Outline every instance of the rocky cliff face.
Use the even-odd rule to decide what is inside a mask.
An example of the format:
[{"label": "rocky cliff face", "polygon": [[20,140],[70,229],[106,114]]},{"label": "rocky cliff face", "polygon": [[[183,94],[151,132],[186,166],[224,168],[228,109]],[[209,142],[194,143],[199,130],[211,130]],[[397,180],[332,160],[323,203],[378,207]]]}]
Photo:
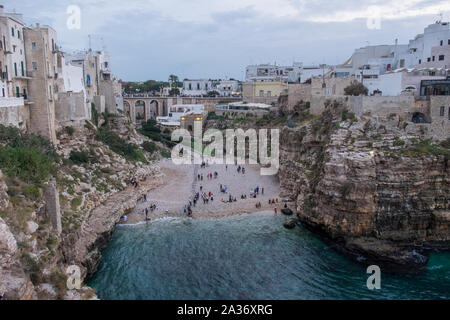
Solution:
[{"label": "rocky cliff face", "polygon": [[357,119],[351,115],[351,119],[344,120],[350,115],[340,107],[331,105],[322,117],[293,128],[284,128],[282,133],[280,181],[284,194],[296,199],[298,215],[304,225],[331,238],[337,248],[366,263],[375,263],[387,266],[393,270],[398,267],[423,266],[427,260],[427,248],[450,248],[450,166],[447,148],[420,141],[421,136],[408,134],[411,124],[403,123],[394,115],[384,119],[375,119],[368,116]]},{"label": "rocky cliff face", "polygon": [[[81,281],[96,270],[101,258],[100,252],[106,246],[117,222],[128,210],[133,208],[142,194],[157,185],[160,175],[159,168],[156,164],[129,160],[112,151],[108,146],[95,138],[95,130],[84,128],[63,128],[58,134],[59,144],[57,152],[62,161],[54,164],[56,171],[56,187],[61,210],[57,210],[62,222],[59,232],[55,231],[48,215],[46,198],[40,185],[34,185],[21,180],[13,175],[0,173],[0,299],[91,299],[96,297],[92,289],[84,286],[79,290],[67,290],[67,267],[73,264],[81,268]],[[114,124],[113,129],[127,137],[127,143],[140,144],[145,138],[137,135],[133,127],[127,127],[128,121],[120,117],[115,117],[110,121]],[[146,181],[141,181],[138,189],[127,185],[131,177],[139,179],[146,177]]]}]

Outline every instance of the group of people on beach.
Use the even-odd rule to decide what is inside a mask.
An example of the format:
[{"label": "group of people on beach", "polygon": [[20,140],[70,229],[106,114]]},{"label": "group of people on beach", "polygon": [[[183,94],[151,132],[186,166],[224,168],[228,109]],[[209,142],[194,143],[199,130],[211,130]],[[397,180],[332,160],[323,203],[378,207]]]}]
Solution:
[{"label": "group of people on beach", "polygon": [[[212,173],[212,172],[207,174],[207,178],[208,180],[217,179],[218,175],[218,173],[216,172]],[[203,181],[203,174],[198,174],[197,176],[197,180],[199,181]]]}]

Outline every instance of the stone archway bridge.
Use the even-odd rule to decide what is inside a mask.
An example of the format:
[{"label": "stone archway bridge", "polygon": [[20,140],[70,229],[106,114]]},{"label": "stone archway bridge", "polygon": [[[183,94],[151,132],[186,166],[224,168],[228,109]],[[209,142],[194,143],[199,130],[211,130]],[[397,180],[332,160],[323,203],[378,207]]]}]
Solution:
[{"label": "stone archway bridge", "polygon": [[143,121],[153,118],[154,119],[158,116],[168,116],[168,111],[172,105],[185,104],[203,104],[206,111],[214,111],[217,104],[221,101],[230,101],[237,102],[242,101],[242,98],[237,97],[161,97],[142,94],[135,94],[133,95],[124,95],[123,98],[125,111],[129,113],[130,117],[135,124],[136,122],[136,107],[140,107],[143,108]]}]

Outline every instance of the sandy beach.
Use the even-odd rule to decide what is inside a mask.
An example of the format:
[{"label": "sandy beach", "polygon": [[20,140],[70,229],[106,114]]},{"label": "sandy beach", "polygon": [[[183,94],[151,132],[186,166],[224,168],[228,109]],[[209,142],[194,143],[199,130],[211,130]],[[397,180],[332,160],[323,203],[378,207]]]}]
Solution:
[{"label": "sandy beach", "polygon": [[[279,197],[279,182],[277,176],[260,176],[260,165],[244,165],[245,174],[237,171],[238,165],[213,164],[203,168],[199,165],[176,165],[170,160],[164,160],[158,163],[163,174],[161,183],[146,194],[146,201],[143,199],[137,203],[136,208],[127,217],[125,224],[135,224],[145,221],[145,215],[144,210],[154,204],[157,209],[148,211],[148,220],[152,220],[167,217],[188,217],[184,210],[184,206],[189,204],[189,200],[197,192],[201,193],[200,186],[205,193],[211,192],[214,200],[204,204],[201,197],[192,208],[191,218],[218,218],[236,215],[274,215],[276,207],[278,215],[284,204]],[[260,190],[256,198],[250,198],[250,194],[258,186]],[[208,179],[207,174],[217,172],[217,178]],[[220,192],[220,184],[227,187],[227,193]],[[278,199],[278,203],[269,205],[269,199]],[[223,202],[220,200],[228,201],[230,195],[238,201]],[[198,175],[203,175],[203,180],[198,180]],[[241,199],[241,195],[246,195],[248,199]],[[255,207],[260,202],[261,208]],[[261,193],[264,187],[264,194]]]}]

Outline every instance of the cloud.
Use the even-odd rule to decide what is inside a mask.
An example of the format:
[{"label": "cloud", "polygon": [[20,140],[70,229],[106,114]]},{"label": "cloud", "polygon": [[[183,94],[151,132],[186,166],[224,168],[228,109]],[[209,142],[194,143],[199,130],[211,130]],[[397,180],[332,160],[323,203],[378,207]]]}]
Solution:
[{"label": "cloud", "polygon": [[[338,63],[346,60],[355,48],[366,45],[368,40],[372,44],[392,43],[396,37],[403,44],[422,31],[424,27],[438,19],[438,13],[443,12],[445,18],[449,18],[450,2],[438,0],[411,0],[407,2],[398,0],[355,0],[337,1],[315,0],[230,0],[226,1],[198,0],[127,0],[63,0],[55,2],[51,0],[42,0],[38,3],[34,0],[4,0],[5,10],[23,12],[27,22],[40,22],[52,25],[58,31],[58,41],[65,50],[88,48],[88,35],[91,35],[93,49],[100,49],[104,44],[111,55],[113,71],[126,80],[166,79],[171,72],[182,78],[211,77],[225,77],[242,78],[246,64],[269,62],[290,63],[294,60],[308,63]],[[67,5],[77,4],[81,9],[81,30],[67,30]],[[365,20],[375,12],[374,8],[379,9],[382,26],[380,30],[368,30]]]}]

